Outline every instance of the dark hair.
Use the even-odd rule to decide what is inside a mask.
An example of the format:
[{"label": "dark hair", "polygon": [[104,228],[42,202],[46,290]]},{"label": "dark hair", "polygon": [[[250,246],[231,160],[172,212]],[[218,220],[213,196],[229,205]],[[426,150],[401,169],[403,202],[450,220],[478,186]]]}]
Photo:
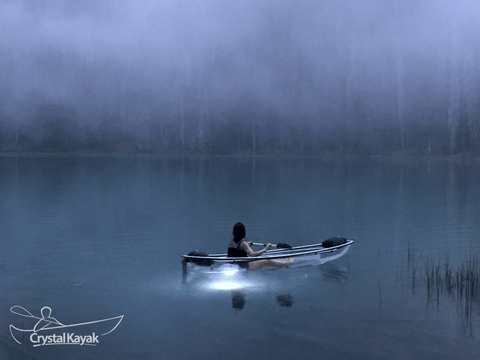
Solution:
[{"label": "dark hair", "polygon": [[237,243],[243,239],[246,235],[246,233],[245,226],[240,222],[238,222],[234,225],[233,230],[233,234],[234,238],[233,240]]}]

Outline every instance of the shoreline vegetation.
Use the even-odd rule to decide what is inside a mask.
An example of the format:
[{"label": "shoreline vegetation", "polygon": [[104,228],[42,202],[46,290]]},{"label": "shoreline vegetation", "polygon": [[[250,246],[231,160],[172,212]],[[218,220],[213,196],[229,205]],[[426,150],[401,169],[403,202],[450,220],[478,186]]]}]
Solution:
[{"label": "shoreline vegetation", "polygon": [[73,151],[69,152],[49,151],[44,152],[40,151],[0,151],[0,157],[6,158],[11,157],[50,157],[54,158],[71,157],[127,157],[131,156],[169,158],[241,158],[264,159],[315,159],[327,161],[347,161],[372,159],[398,161],[442,161],[471,162],[480,163],[480,154],[475,154],[471,153],[450,155],[431,154],[415,152],[399,152],[371,155],[336,152],[325,152],[306,155],[275,152],[255,153],[247,153],[243,152],[227,154],[206,154],[190,152],[180,153],[156,153],[134,152],[103,152],[87,150],[81,151]]},{"label": "shoreline vegetation", "polygon": [[241,112],[238,117],[227,122],[212,118],[203,123],[195,116],[181,120],[175,119],[168,120],[161,118],[149,121],[133,121],[128,126],[121,121],[121,117],[113,115],[109,121],[93,118],[88,122],[77,113],[78,109],[50,103],[44,99],[42,105],[24,104],[32,107],[28,121],[20,118],[6,118],[0,109],[0,154],[4,156],[25,154],[72,155],[141,155],[186,157],[220,156],[318,158],[329,159],[336,158],[369,158],[373,157],[399,159],[463,159],[480,158],[480,124],[480,114],[470,120],[472,127],[464,126],[445,128],[440,121],[430,128],[409,128],[402,131],[392,118],[390,126],[375,124],[366,125],[360,122],[350,127],[343,126],[347,119],[339,118],[337,126],[328,126],[319,118],[308,121],[302,118],[276,118],[272,116],[262,119],[251,109],[252,114]]}]

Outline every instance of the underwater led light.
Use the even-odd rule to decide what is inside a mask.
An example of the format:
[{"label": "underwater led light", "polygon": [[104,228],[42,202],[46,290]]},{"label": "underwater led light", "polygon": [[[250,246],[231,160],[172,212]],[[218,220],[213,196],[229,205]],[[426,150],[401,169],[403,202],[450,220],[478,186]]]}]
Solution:
[{"label": "underwater led light", "polygon": [[216,282],[212,282],[209,286],[209,288],[216,290],[236,290],[242,288],[244,288],[246,284],[232,281],[220,281]]},{"label": "underwater led light", "polygon": [[231,276],[235,275],[238,271],[238,269],[227,269],[229,270],[224,270],[223,273],[227,276]]},{"label": "underwater led light", "polygon": [[251,283],[243,277],[237,266],[229,266],[210,274],[208,283],[205,287],[211,290],[235,290],[251,286]]}]

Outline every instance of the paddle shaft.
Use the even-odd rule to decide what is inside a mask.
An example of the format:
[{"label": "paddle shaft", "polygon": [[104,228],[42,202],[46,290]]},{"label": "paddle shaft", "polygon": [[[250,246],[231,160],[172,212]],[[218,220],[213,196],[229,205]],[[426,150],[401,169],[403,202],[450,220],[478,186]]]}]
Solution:
[{"label": "paddle shaft", "polygon": [[[278,244],[271,244],[271,247],[274,248],[291,248],[288,244],[284,244],[280,243]],[[268,244],[258,243],[252,243],[252,245],[261,246],[265,246]]]}]

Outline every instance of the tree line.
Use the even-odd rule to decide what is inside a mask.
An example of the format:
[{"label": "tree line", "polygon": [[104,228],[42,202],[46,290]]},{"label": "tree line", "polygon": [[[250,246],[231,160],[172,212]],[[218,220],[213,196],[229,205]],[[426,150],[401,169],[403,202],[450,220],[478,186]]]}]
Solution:
[{"label": "tree line", "polygon": [[[124,47],[94,50],[71,46],[45,38],[26,46],[21,54],[14,40],[0,60],[0,152],[74,152],[184,154],[266,154],[318,155],[328,153],[372,155],[399,152],[446,155],[480,152],[480,27],[477,23],[478,7],[467,1],[451,4],[426,0],[418,2],[351,1],[331,2],[276,2],[235,4],[235,9],[227,11],[213,0],[208,2],[176,3],[155,14],[155,22],[151,22]],[[217,25],[221,8],[225,23]],[[91,48],[101,35],[92,35]]]}]

